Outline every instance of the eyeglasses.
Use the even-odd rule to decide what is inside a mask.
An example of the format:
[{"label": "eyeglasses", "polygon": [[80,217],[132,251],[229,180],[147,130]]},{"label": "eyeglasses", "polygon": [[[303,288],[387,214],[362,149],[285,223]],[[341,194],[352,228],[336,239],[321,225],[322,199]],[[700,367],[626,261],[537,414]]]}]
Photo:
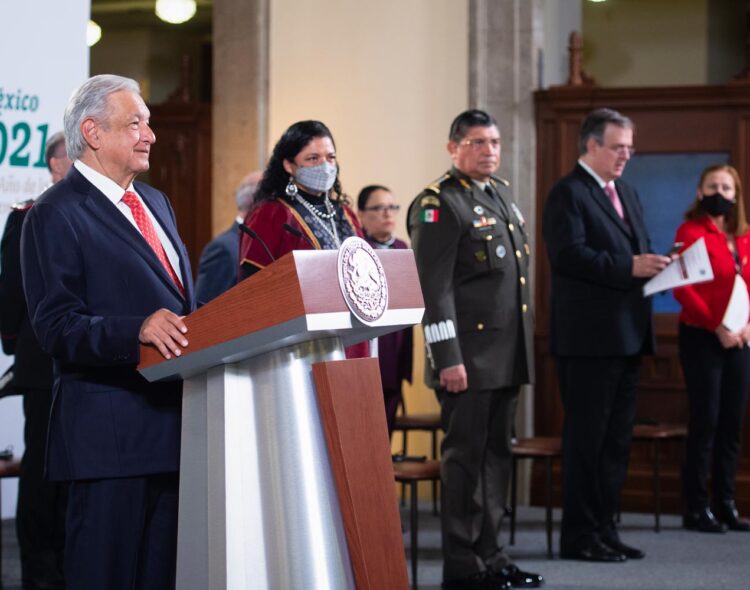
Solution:
[{"label": "eyeglasses", "polygon": [[386,212],[397,213],[400,209],[400,205],[394,204],[392,205],[377,205],[369,207],[366,207],[362,210],[372,212],[379,214],[382,214]]},{"label": "eyeglasses", "polygon": [[633,146],[629,146],[620,144],[612,146],[603,146],[620,156],[624,156],[627,155],[632,157],[635,154],[636,150]]},{"label": "eyeglasses", "polygon": [[501,146],[500,138],[487,139],[479,138],[473,139],[466,139],[460,142],[460,145],[468,146],[472,149],[476,150],[480,150],[489,144],[493,149],[499,150]]}]

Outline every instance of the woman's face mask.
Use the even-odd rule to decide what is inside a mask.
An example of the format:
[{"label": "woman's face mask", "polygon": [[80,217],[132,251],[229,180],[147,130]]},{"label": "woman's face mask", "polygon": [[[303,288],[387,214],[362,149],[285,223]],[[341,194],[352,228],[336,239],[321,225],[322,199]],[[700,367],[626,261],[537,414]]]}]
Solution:
[{"label": "woman's face mask", "polygon": [[326,161],[321,164],[314,166],[298,166],[295,172],[294,176],[297,183],[310,190],[317,193],[326,192],[330,190],[335,182],[338,170],[336,165]]}]

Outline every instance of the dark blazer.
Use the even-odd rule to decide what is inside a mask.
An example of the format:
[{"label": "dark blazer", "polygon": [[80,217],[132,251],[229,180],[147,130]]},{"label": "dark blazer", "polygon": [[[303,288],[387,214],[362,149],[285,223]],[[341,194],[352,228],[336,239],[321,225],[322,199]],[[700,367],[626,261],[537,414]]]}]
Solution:
[{"label": "dark blazer", "polygon": [[427,346],[426,382],[429,387],[438,387],[440,370],[460,364],[466,367],[469,388],[475,390],[497,389],[533,382],[533,327],[528,280],[530,252],[524,223],[505,181],[492,178],[491,183],[500,198],[491,197],[454,167],[436,182],[425,188],[410,205],[408,216],[408,227],[425,302],[424,329]]},{"label": "dark blazer", "polygon": [[52,479],[80,479],[134,476],[177,471],[179,466],[181,412],[181,382],[149,383],[135,370],[139,357],[139,330],[145,318],[162,307],[182,315],[194,309],[194,294],[187,252],[177,232],[173,211],[165,195],[143,183],[135,183],[135,188],[167,234],[180,257],[180,267],[186,293],[185,300],[143,237],[112,203],[73,167],[65,178],[44,193],[28,213],[22,234],[22,267],[26,299],[34,331],[43,350],[54,357],[54,381],[47,453],[47,475]]},{"label": "dark blazer", "polygon": [[33,332],[27,310],[23,291],[21,270],[20,253],[22,225],[33,201],[28,201],[13,208],[7,220],[0,247],[0,328],[3,350],[7,354],[15,356],[13,370],[12,389],[21,393],[30,389],[50,389],[52,385],[52,358],[42,351]]},{"label": "dark blazer", "polygon": [[577,356],[592,357],[627,356],[653,352],[654,347],[650,298],[643,298],[642,289],[645,280],[632,278],[632,259],[634,255],[651,252],[650,244],[639,199],[635,190],[622,181],[614,182],[628,221],[620,219],[606,194],[593,177],[577,164],[573,171],[557,183],[550,192],[543,213],[543,236],[546,244],[552,272],[551,311],[551,352],[558,356]]},{"label": "dark blazer", "polygon": [[195,285],[197,303],[199,307],[217,297],[237,284],[239,267],[239,257],[240,235],[239,224],[235,221],[231,227],[209,242],[203,249],[199,263],[198,274]]}]

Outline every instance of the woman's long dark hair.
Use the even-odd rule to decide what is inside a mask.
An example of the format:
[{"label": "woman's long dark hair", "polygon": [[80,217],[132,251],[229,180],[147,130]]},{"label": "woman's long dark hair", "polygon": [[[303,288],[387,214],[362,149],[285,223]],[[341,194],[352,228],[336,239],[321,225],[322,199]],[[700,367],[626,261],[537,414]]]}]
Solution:
[{"label": "woman's long dark hair", "polygon": [[[256,206],[263,201],[281,198],[285,198],[285,189],[289,180],[289,175],[283,167],[284,159],[293,162],[295,157],[315,138],[325,137],[329,138],[335,147],[335,142],[331,133],[327,126],[323,122],[312,120],[296,122],[286,130],[275,146],[264,173],[253,202]],[[338,173],[331,192],[332,200],[347,203],[346,197],[342,192]]]}]

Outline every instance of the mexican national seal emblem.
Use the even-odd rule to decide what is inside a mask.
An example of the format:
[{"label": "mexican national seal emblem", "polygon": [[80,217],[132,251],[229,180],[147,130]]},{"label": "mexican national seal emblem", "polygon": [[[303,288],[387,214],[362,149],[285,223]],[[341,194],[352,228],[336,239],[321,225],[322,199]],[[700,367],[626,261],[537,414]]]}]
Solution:
[{"label": "mexican national seal emblem", "polygon": [[338,259],[338,275],[341,291],[349,309],[359,320],[366,324],[371,324],[377,321],[383,314],[387,308],[388,302],[388,288],[385,274],[381,261],[367,242],[358,237],[350,237],[343,242],[339,250]]}]

